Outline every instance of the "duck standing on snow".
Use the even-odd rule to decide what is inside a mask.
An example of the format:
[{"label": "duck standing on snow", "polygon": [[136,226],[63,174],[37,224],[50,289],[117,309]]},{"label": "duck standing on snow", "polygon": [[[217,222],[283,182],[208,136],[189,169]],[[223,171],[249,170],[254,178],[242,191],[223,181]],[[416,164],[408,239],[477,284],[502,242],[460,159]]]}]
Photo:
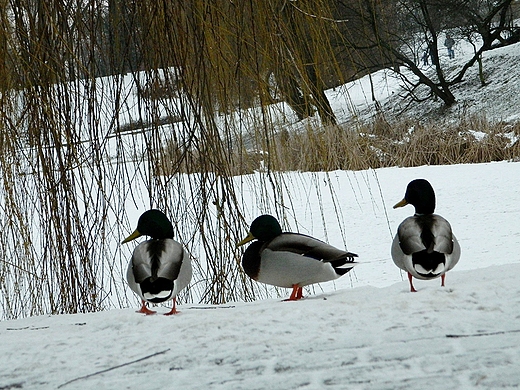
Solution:
[{"label": "duck standing on snow", "polygon": [[136,230],[121,243],[126,243],[144,235],[150,236],[150,239],[139,244],[134,250],[127,272],[127,281],[130,287],[142,300],[142,307],[138,312],[146,314],[153,314],[156,312],[147,308],[146,303],[160,303],[173,299],[173,307],[166,315],[176,314],[176,295],[189,284],[192,276],[192,267],[189,255],[179,242],[173,240],[173,226],[164,213],[153,209],[145,212],[140,216]]},{"label": "duck standing on snow", "polygon": [[256,281],[275,286],[293,289],[289,300],[298,300],[302,298],[302,287],[312,284],[330,281],[336,279],[350,271],[355,265],[354,259],[357,255],[334,247],[324,242],[306,235],[295,233],[283,233],[279,223],[272,215],[261,215],[252,222],[248,236],[238,243],[237,247],[256,239],[256,241],[250,244],[244,253],[242,259],[242,266],[246,274]]},{"label": "duck standing on snow", "polygon": [[402,207],[408,204],[415,206],[415,214],[407,218],[399,225],[398,230],[392,245],[391,252],[394,263],[403,270],[408,272],[411,292],[416,292],[412,282],[412,277],[425,280],[441,277],[441,285],[444,286],[446,272],[452,269],[460,259],[460,246],[452,232],[449,222],[441,216],[434,214],[435,204],[435,193],[429,182],[423,179],[415,179],[408,184],[404,199],[395,205],[394,208]]}]

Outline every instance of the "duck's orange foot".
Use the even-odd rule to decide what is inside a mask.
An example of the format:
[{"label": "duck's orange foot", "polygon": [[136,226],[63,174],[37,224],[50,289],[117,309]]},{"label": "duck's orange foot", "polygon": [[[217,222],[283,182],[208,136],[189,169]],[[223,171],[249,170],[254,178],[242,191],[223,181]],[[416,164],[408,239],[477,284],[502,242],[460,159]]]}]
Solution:
[{"label": "duck's orange foot", "polygon": [[173,306],[171,310],[170,311],[170,312],[163,314],[167,316],[177,314],[181,312],[179,311],[177,311],[176,308],[176,298],[174,298],[173,301]]},{"label": "duck's orange foot", "polygon": [[147,315],[157,314],[156,313],[156,311],[151,310],[147,307],[145,302],[143,300],[141,308],[137,311],[135,312],[140,313]]}]

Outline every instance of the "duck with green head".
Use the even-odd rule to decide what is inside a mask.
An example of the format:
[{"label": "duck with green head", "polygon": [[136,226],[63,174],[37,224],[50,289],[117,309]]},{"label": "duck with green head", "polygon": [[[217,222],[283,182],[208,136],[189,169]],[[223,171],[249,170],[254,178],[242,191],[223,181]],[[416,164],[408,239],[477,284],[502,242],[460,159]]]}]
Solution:
[{"label": "duck with green head", "polygon": [[261,215],[252,222],[248,235],[238,243],[237,247],[256,240],[249,245],[242,256],[242,266],[246,274],[253,279],[259,282],[279,287],[292,288],[292,294],[288,300],[297,300],[302,298],[302,287],[312,284],[330,281],[338,278],[348,272],[357,264],[353,259],[358,255],[334,247],[324,242],[309,236],[297,233],[283,232],[278,221],[272,215]]},{"label": "duck with green head", "polygon": [[130,288],[142,299],[142,306],[138,312],[146,314],[152,314],[156,312],[147,308],[146,303],[155,304],[165,302],[169,300],[173,300],[173,307],[166,315],[176,314],[176,297],[180,291],[186,287],[191,280],[192,274],[191,258],[181,244],[173,239],[173,226],[165,214],[158,210],[153,209],[145,212],[139,218],[137,228],[131,235],[121,242],[126,243],[142,236],[147,236],[151,238],[141,243],[135,248],[127,270],[127,281]]},{"label": "duck with green head", "polygon": [[413,277],[424,280],[428,280],[441,277],[441,285],[445,286],[445,274],[456,265],[460,257],[460,246],[452,231],[450,223],[441,216],[434,214],[435,206],[435,193],[430,183],[424,179],[417,179],[410,182],[407,187],[404,199],[397,203],[394,208],[402,207],[408,204],[415,206],[415,214],[407,218],[399,225],[397,233],[392,244],[391,253],[394,263],[400,268],[408,273],[411,293],[416,291],[412,281]]}]

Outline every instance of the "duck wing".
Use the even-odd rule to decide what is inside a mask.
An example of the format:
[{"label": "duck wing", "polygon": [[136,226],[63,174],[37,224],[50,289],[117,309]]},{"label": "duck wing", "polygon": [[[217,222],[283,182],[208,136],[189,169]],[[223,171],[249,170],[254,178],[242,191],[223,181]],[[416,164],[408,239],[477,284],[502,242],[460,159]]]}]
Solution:
[{"label": "duck wing", "polygon": [[447,270],[451,270],[458,262],[460,258],[461,252],[460,243],[459,245],[458,241],[454,235],[452,235],[453,241],[453,251],[448,257],[447,266]]},{"label": "duck wing", "polygon": [[453,235],[451,226],[449,222],[441,216],[437,215],[432,215],[432,221],[431,230],[435,238],[434,250],[441,253],[448,254],[452,254],[454,250],[454,245],[455,239]]},{"label": "duck wing", "polygon": [[283,233],[263,245],[264,250],[266,248],[276,252],[289,252],[324,262],[335,262],[342,261],[344,263],[349,262],[353,262],[353,258],[358,256],[356,254],[339,249],[320,240],[306,235],[295,233]]},{"label": "duck wing", "polygon": [[165,239],[161,240],[149,240],[142,243],[135,248],[132,258],[132,268],[136,283],[140,283],[148,278],[156,279],[163,278],[172,281],[176,280],[179,274],[184,258],[184,251],[181,244],[171,239]]},{"label": "duck wing", "polygon": [[397,234],[400,247],[404,254],[409,255],[425,250],[429,252],[437,252],[447,254],[453,253],[453,235],[449,222],[442,217],[437,215],[423,215],[421,216],[414,216],[406,218],[399,226]]},{"label": "duck wing", "polygon": [[422,226],[418,222],[417,218],[414,216],[407,218],[399,225],[397,235],[398,242],[400,247],[402,251],[405,255],[410,255],[417,252],[427,249],[421,238],[422,230]]}]

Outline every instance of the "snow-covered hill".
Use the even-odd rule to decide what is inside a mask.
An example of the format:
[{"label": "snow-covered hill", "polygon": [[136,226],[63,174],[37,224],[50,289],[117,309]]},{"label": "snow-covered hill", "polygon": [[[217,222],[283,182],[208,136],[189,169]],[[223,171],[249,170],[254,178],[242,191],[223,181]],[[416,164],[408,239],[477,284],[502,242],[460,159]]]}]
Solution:
[{"label": "snow-covered hill", "polygon": [[[250,389],[508,389],[520,387],[520,228],[519,162],[505,162],[488,164],[386,169],[355,172],[287,173],[292,207],[289,214],[298,224],[295,229],[358,253],[360,265],[340,280],[305,290],[306,298],[296,303],[272,299],[252,303],[234,302],[221,306],[180,305],[181,314],[169,317],[136,315],[135,308],[111,310],[102,313],[35,317],[0,322],[0,390],[17,389]],[[390,242],[399,222],[413,211],[410,207],[392,211],[391,206],[402,198],[407,182],[418,177],[429,178],[438,194],[438,212],[450,220],[462,247],[462,258],[456,268],[447,275],[445,289],[439,281],[415,282],[419,292],[410,294],[406,280],[389,258]],[[489,85],[480,88],[474,69],[455,90],[459,103],[449,110],[442,109],[439,101],[411,107],[405,114],[414,117],[454,119],[468,113],[485,114],[489,119],[513,121],[519,119],[520,73],[520,44],[485,53],[484,70],[489,72]],[[368,119],[372,105],[367,78],[328,93],[340,122],[349,120],[353,114]],[[401,111],[398,83],[386,72],[373,75],[378,99],[389,115]],[[262,211],[262,202],[246,198],[246,217],[251,220]],[[253,191],[261,173],[234,179],[243,188]],[[128,207],[129,219],[135,221],[140,212]],[[463,61],[464,49],[460,48],[455,61]],[[130,253],[130,247],[116,249]]]},{"label": "snow-covered hill", "polygon": [[[388,120],[395,120],[407,118],[424,121],[455,122],[476,115],[491,121],[518,122],[520,118],[520,68],[518,64],[520,60],[520,43],[484,52],[483,57],[483,69],[487,84],[482,87],[479,79],[477,64],[469,69],[462,82],[451,87],[458,103],[448,109],[444,108],[443,101],[431,99],[420,103],[410,103],[409,99],[401,99],[406,93],[402,87],[404,84],[393,71],[383,70],[362,78],[337,89],[326,91],[340,123],[350,121],[353,117],[366,121],[375,116],[375,104],[372,100],[370,79],[371,77],[377,102]],[[460,41],[457,46],[455,59],[449,59],[444,51],[440,51],[440,60],[444,71],[448,76],[458,72],[473,55],[471,45]],[[435,74],[435,70],[431,65],[421,69],[431,77]],[[411,73],[405,73],[409,79],[416,79]]]},{"label": "snow-covered hill", "polygon": [[[463,389],[511,389],[520,387],[520,279],[520,193],[518,189],[520,163],[502,163],[385,169],[352,173],[332,172],[326,182],[324,174],[308,174],[307,180],[322,183],[320,199],[328,230],[326,236],[321,223],[315,223],[317,202],[302,178],[294,189],[301,191],[295,198],[300,226],[310,233],[341,247],[340,228],[326,187],[333,184],[343,206],[348,247],[360,255],[358,267],[342,278],[305,291],[306,298],[297,302],[283,302],[279,299],[262,300],[253,303],[233,302],[220,306],[180,305],[181,314],[173,316],[146,316],[135,313],[135,308],[110,310],[102,313],[36,317],[0,322],[0,389],[213,389]],[[462,246],[462,256],[459,265],[446,276],[446,287],[442,288],[439,281],[415,281],[418,293],[410,293],[408,284],[389,258],[392,235],[401,219],[413,212],[411,207],[393,210],[392,205],[402,198],[407,182],[416,177],[428,177],[437,191],[438,212],[450,220]]]}]

